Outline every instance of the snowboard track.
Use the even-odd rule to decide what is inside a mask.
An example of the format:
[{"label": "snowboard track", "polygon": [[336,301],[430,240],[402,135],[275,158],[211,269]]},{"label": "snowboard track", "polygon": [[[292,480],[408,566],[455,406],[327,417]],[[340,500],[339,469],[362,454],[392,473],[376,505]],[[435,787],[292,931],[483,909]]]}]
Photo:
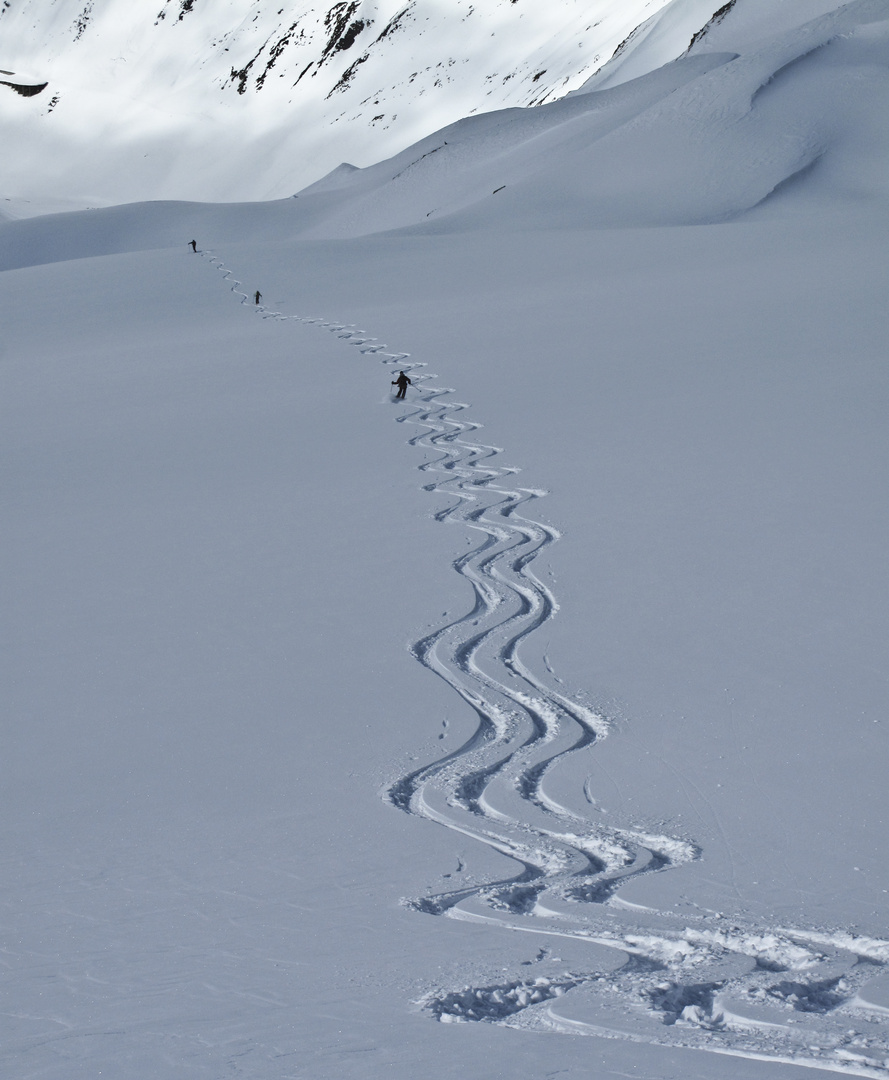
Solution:
[{"label": "snowboard track", "polygon": [[451,563],[471,588],[469,611],[444,623],[409,646],[414,658],[451,688],[475,716],[475,728],[460,746],[391,782],[381,795],[393,808],[427,819],[486,846],[518,864],[514,875],[401,901],[415,912],[560,939],[569,938],[592,945],[589,971],[550,971],[536,978],[429,991],[417,1005],[439,1022],[483,1022],[534,1030],[652,1043],[887,1080],[889,1076],[889,1008],[867,1001],[867,984],[889,972],[889,942],[842,930],[766,927],[744,917],[707,912],[692,917],[626,903],[619,898],[620,887],[643,875],[661,874],[702,857],[692,840],[604,823],[586,778],[571,810],[547,793],[547,781],[570,757],[591,753],[612,727],[604,713],[565,691],[544,657],[548,681],[522,660],[519,646],[557,614],[559,603],[531,566],[561,535],[528,512],[546,492],[517,485],[518,469],[498,463],[503,449],[474,440],[481,425],[463,416],[468,408],[419,363],[350,325],[257,306],[213,251],[201,251],[244,303],[263,319],[292,320],[329,331],[390,368],[397,366],[411,376],[416,397],[395,420],[414,430],[407,442],[425,451],[422,487],[445,504],[431,515],[441,523],[458,525],[478,541]]}]

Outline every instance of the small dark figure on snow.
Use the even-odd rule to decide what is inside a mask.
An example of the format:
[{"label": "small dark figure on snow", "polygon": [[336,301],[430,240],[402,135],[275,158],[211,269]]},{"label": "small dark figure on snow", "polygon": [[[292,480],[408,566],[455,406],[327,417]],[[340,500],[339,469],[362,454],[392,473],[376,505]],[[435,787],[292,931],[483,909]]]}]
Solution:
[{"label": "small dark figure on snow", "polygon": [[259,290],[256,289],[254,302],[257,306],[260,302],[262,294]]},{"label": "small dark figure on snow", "polygon": [[412,384],[411,379],[406,375],[404,371],[401,371],[398,377],[391,385],[398,385],[398,391],[396,395],[396,399],[405,399],[407,386]]},{"label": "small dark figure on snow", "polygon": [[192,239],[189,243],[195,253],[196,253],[197,250],[196,245],[196,241]]}]

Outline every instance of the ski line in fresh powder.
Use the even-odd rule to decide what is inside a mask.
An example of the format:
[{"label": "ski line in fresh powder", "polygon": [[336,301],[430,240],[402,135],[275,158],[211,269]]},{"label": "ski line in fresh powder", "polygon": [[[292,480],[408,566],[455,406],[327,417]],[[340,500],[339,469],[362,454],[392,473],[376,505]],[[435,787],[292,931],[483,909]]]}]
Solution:
[{"label": "ski line in fresh powder", "polygon": [[381,795],[396,809],[436,822],[516,861],[516,875],[403,901],[416,912],[597,945],[589,968],[426,993],[419,1007],[441,1022],[488,1022],[530,1030],[592,1035],[694,1049],[887,1080],[889,1076],[889,1009],[877,993],[868,1000],[868,985],[889,974],[889,942],[844,932],[762,926],[744,917],[704,912],[692,917],[626,903],[619,895],[622,885],[640,876],[662,873],[702,857],[690,840],[605,823],[586,779],[575,801],[594,815],[564,806],[546,783],[572,754],[588,751],[610,731],[604,714],[557,688],[526,666],[519,653],[523,642],[557,614],[558,600],[532,570],[534,560],[560,538],[557,529],[530,516],[532,507],[546,492],[517,485],[517,469],[499,464],[502,448],[475,441],[480,425],[463,416],[469,406],[452,399],[453,390],[437,385],[425,366],[350,325],[276,311],[250,302],[240,283],[211,251],[201,253],[229,281],[232,292],[264,319],[293,320],[328,330],[390,368],[396,364],[410,374],[418,397],[396,421],[416,429],[408,443],[426,451],[423,489],[445,500],[434,519],[465,529],[479,541],[453,561],[453,569],[472,587],[472,609],[432,630],[409,647],[414,658],[451,687],[476,717],[475,729],[461,746],[393,781]]}]

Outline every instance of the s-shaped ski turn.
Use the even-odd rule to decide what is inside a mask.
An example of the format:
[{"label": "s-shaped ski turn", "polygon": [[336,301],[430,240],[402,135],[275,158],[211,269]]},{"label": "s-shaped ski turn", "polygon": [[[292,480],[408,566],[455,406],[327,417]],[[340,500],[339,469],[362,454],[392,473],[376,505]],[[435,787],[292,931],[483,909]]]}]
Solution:
[{"label": "s-shaped ski turn", "polygon": [[[440,501],[434,520],[460,526],[478,541],[451,564],[471,586],[472,607],[411,644],[410,652],[428,671],[446,682],[475,717],[475,728],[462,746],[392,781],[382,795],[395,809],[432,821],[513,859],[517,870],[509,877],[404,900],[416,912],[604,946],[613,962],[570,971],[427,992],[418,1005],[439,1022],[484,1022],[535,1030],[615,1038],[718,1053],[888,1080],[889,1070],[889,942],[843,931],[762,926],[748,919],[705,912],[694,918],[627,903],[619,897],[622,886],[643,875],[661,874],[703,857],[693,840],[605,824],[599,813],[581,814],[551,796],[548,782],[573,755],[590,755],[612,727],[602,712],[569,696],[546,663],[548,679],[531,670],[521,657],[521,645],[558,613],[557,599],[533,571],[533,561],[559,539],[558,530],[531,515],[545,492],[517,484],[518,470],[499,463],[502,449],[475,440],[480,425],[462,415],[468,410],[421,365],[354,327],[249,305],[260,317],[313,323],[411,377],[416,394],[396,421],[413,431],[407,441],[427,453],[420,469],[426,490]],[[212,252],[205,252],[246,306],[251,298]],[[573,805],[596,806],[588,779]]]}]

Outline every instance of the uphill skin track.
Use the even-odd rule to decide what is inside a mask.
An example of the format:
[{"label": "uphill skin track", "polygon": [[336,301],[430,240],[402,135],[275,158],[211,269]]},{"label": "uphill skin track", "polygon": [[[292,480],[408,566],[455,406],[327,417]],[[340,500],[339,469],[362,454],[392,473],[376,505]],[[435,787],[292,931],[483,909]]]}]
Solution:
[{"label": "uphill skin track", "polygon": [[485,1022],[531,1030],[588,1035],[706,1051],[884,1080],[889,1079],[889,1008],[868,999],[868,986],[889,974],[889,942],[840,931],[761,926],[743,918],[706,912],[692,918],[624,902],[620,887],[641,875],[657,874],[701,858],[701,850],[690,840],[607,826],[569,810],[547,794],[547,779],[571,755],[590,752],[611,730],[608,718],[539,678],[520,658],[520,644],[558,613],[557,599],[531,568],[532,561],[560,538],[557,530],[528,516],[528,508],[547,493],[515,485],[516,468],[494,464],[502,449],[470,440],[481,425],[460,417],[469,405],[451,400],[451,389],[431,385],[436,376],[353,326],[275,311],[251,301],[236,278],[210,250],[200,254],[219,270],[235,295],[260,317],[316,324],[388,366],[397,365],[411,376],[417,396],[414,409],[395,418],[419,430],[407,441],[428,453],[420,468],[425,490],[448,501],[433,517],[478,535],[479,543],[453,561],[453,569],[472,586],[473,608],[416,641],[409,649],[420,664],[445,681],[475,714],[476,728],[462,746],[392,782],[381,795],[394,808],[435,822],[513,859],[519,866],[513,877],[403,901],[419,913],[595,944],[613,951],[613,965],[546,977],[430,991],[418,1004],[439,1022]]}]

